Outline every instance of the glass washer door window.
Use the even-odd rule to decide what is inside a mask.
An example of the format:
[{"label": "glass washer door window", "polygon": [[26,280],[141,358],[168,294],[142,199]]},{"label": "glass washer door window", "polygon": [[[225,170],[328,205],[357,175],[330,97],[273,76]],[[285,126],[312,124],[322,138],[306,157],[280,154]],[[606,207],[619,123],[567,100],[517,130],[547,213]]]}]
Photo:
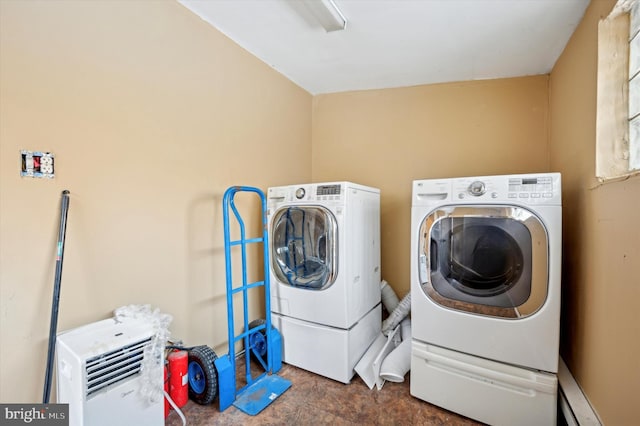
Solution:
[{"label": "glass washer door window", "polygon": [[547,259],[548,247],[546,231],[536,215],[524,208],[487,206],[463,207],[445,206],[429,214],[424,220],[420,229],[419,275],[423,290],[434,302],[449,308],[490,316],[516,318],[531,315],[543,305],[546,298],[548,284]]},{"label": "glass washer door window", "polygon": [[280,209],[275,213],[272,223],[272,267],[278,279],[282,283],[297,287],[314,290],[323,290],[332,285],[337,275],[337,241],[338,237],[336,221],[332,213],[326,208],[319,206],[296,206]]}]

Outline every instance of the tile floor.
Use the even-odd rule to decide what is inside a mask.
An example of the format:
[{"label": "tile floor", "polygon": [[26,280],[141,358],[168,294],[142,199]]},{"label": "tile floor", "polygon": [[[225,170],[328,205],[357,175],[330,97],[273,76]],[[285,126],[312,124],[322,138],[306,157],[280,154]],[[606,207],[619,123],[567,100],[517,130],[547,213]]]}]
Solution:
[{"label": "tile floor", "polygon": [[[291,381],[293,386],[256,416],[249,416],[232,405],[223,412],[219,412],[217,398],[212,405],[202,406],[189,401],[182,409],[187,421],[187,425],[194,426],[217,425],[386,425],[479,425],[479,423],[427,403],[411,396],[409,389],[410,373],[407,374],[403,383],[395,383],[387,382],[379,392],[375,387],[372,391],[356,374],[349,385],[342,384],[284,363],[278,375]],[[177,413],[172,410],[165,422],[165,426],[181,426],[182,422]]]}]

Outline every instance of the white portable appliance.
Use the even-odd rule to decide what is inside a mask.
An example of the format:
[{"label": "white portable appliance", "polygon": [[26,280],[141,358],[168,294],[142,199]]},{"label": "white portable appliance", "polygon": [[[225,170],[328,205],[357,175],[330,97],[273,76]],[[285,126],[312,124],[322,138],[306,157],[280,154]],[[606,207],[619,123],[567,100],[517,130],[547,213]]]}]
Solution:
[{"label": "white portable appliance", "polygon": [[[69,422],[70,426],[155,425],[164,425],[164,398],[159,398],[152,403],[142,390],[144,386],[157,386],[157,389],[163,389],[163,377],[164,371],[162,362],[145,362],[145,349],[152,341],[154,334],[152,325],[147,321],[128,318],[121,320],[111,318],[59,333],[56,340],[57,360],[57,402],[69,404]],[[142,375],[141,367],[144,363],[144,368],[154,369]]]},{"label": "white portable appliance", "polygon": [[422,180],[413,181],[411,252],[412,332],[411,395],[477,420],[494,425],[556,424],[559,341],[561,258],[561,176],[557,173],[514,175]]},{"label": "white portable appliance", "polygon": [[307,370],[344,383],[349,383],[354,374],[355,365],[381,330],[380,259],[380,194],[378,189],[347,182],[335,182],[268,188],[268,219],[271,261],[271,302],[272,322],[282,335],[283,345],[283,361]]}]

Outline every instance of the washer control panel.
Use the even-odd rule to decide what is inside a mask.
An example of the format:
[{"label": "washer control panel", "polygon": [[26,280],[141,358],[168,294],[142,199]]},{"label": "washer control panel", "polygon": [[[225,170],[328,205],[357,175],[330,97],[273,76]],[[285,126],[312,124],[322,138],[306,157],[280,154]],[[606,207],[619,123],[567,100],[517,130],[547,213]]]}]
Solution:
[{"label": "washer control panel", "polygon": [[327,196],[333,196],[340,195],[341,193],[341,185],[337,184],[333,184],[331,185],[319,185],[317,188],[316,194],[318,197]]},{"label": "washer control panel", "polygon": [[287,187],[279,187],[269,188],[268,193],[268,202],[270,206],[276,206],[282,203],[309,202],[331,202],[338,203],[343,201],[346,189],[344,184],[339,183],[333,184],[312,184],[294,185]]}]

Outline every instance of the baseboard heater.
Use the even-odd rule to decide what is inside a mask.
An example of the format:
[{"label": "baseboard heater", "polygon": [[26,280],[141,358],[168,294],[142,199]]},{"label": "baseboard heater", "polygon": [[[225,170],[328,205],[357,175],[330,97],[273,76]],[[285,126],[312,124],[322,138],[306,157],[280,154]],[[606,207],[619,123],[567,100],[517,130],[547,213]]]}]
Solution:
[{"label": "baseboard heater", "polygon": [[560,358],[558,375],[559,389],[559,404],[561,412],[568,426],[603,426],[595,412],[572,375],[562,358]]}]

